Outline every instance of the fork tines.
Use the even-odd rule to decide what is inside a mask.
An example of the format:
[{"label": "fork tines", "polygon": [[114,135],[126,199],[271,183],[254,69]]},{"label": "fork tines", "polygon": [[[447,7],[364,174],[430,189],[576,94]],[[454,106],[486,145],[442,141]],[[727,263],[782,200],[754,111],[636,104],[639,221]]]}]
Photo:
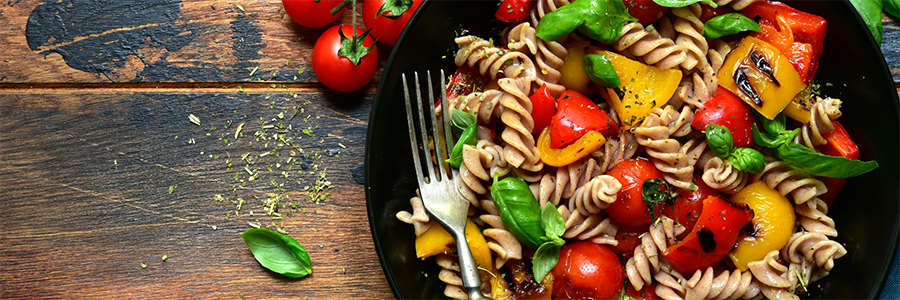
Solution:
[{"label": "fork tines", "polygon": [[[428,99],[427,103],[430,122],[426,123],[421,84],[419,80],[418,72],[413,72],[415,93],[416,99],[415,104],[411,103],[410,96],[410,89],[407,81],[406,74],[402,74],[402,81],[404,88],[404,92],[408,124],[412,150],[417,177],[420,184],[428,182],[425,177],[440,181],[449,176],[444,158],[449,156],[449,144],[452,140],[449,128],[449,121],[448,117],[442,117],[442,126],[438,126],[437,116],[435,108],[435,95],[433,87],[434,83],[431,76],[430,71],[426,71]],[[445,87],[445,79],[443,70],[441,70],[440,81],[440,97],[443,98]],[[439,172],[435,171],[434,163],[431,158],[432,153],[429,146],[429,141],[434,141],[434,152]],[[447,101],[441,101],[441,114],[447,114]],[[423,158],[428,172],[426,177],[422,172],[422,162]],[[414,104],[417,108],[416,112],[412,112]],[[444,139],[440,138],[443,131]],[[414,125],[414,119],[419,121]],[[429,137],[428,131],[432,132]],[[421,138],[422,144],[418,143]]]}]

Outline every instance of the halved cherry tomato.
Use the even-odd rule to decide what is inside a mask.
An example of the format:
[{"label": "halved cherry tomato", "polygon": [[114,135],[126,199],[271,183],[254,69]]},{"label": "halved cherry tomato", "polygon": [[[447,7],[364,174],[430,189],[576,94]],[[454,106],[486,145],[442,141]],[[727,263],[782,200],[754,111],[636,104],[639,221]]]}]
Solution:
[{"label": "halved cherry tomato", "polygon": [[[643,182],[648,179],[658,179],[663,178],[662,173],[648,160],[641,158],[622,161],[609,170],[606,174],[616,178],[623,185],[617,195],[617,200],[611,204],[606,211],[612,219],[621,224],[627,226],[644,226],[650,224],[651,220],[651,216],[648,205],[643,201]],[[658,216],[664,208],[660,205],[655,208],[654,215]]]},{"label": "halved cherry tomato", "polygon": [[543,84],[530,98],[532,105],[532,110],[531,114],[534,121],[534,127],[532,134],[540,133],[545,127],[549,126],[551,119],[556,112],[556,99],[551,96],[546,84]]},{"label": "halved cherry tomato", "polygon": [[[372,29],[371,34],[380,42],[390,45],[395,45],[399,37],[404,28],[423,0],[369,0],[364,2],[362,14],[365,26]],[[380,14],[379,11],[384,8],[388,9],[397,8],[393,11],[389,10]],[[403,4],[407,4],[411,6],[402,11]],[[395,11],[399,15],[395,16]]]},{"label": "halved cherry tomato", "polygon": [[450,81],[446,90],[447,96],[446,94],[447,99],[455,99],[461,96],[465,96],[474,92],[481,91],[485,84],[484,77],[476,70],[478,69],[464,65],[458,68],[454,74],[450,77]]},{"label": "halved cherry tomato", "polygon": [[615,238],[618,243],[616,246],[611,246],[611,249],[621,258],[625,260],[632,257],[635,249],[641,242],[641,235],[648,231],[646,226],[635,227],[625,226],[620,226],[617,231]]},{"label": "halved cherry tomato", "polygon": [[734,147],[750,147],[755,145],[753,138],[751,129],[755,119],[749,107],[739,98],[735,94],[720,86],[712,97],[702,104],[699,110],[694,116],[692,123],[692,127],[697,130],[705,130],[706,125],[712,124],[726,127],[730,130],[734,143]]},{"label": "halved cherry tomato", "polygon": [[634,289],[633,285],[629,284],[626,285],[626,294],[630,296],[636,300],[657,300],[662,299],[655,293],[656,285],[655,281],[644,285],[640,291]]},{"label": "halved cherry tomato", "polygon": [[503,0],[495,13],[495,18],[500,21],[510,23],[517,23],[521,22],[527,18],[535,1],[533,0]]},{"label": "halved cherry tomato", "polygon": [[641,24],[650,24],[660,19],[668,10],[668,8],[659,5],[652,0],[625,0],[624,3],[630,15],[638,19]]},{"label": "halved cherry tomato", "polygon": [[745,225],[747,225],[753,217],[753,211],[745,204],[736,204],[717,197],[709,197],[703,200],[703,209],[699,219],[689,235],[682,241],[664,250],[662,254],[670,263],[674,269],[682,274],[691,274],[696,270],[706,268],[715,264],[728,255]]},{"label": "halved cherry tomato", "polygon": [[697,188],[692,191],[687,189],[679,189],[678,197],[674,205],[670,206],[665,206],[662,213],[688,229],[677,237],[680,239],[684,238],[696,224],[702,211],[702,206],[703,200],[711,196],[718,196],[719,192],[706,184],[699,176],[695,176],[692,182]]},{"label": "halved cherry tomato", "polygon": [[561,95],[558,101],[558,110],[551,120],[550,125],[551,148],[560,148],[571,143],[589,131],[597,131],[601,133],[605,136],[611,136],[618,132],[618,124],[612,120],[606,112],[601,109],[592,101],[581,93],[571,90],[566,90]]},{"label": "halved cherry tomato", "polygon": [[621,292],[624,284],[625,274],[624,269],[613,251],[607,246],[587,241],[579,241],[564,246],[561,250],[559,262],[551,271],[553,278],[553,296],[557,299],[616,299]]},{"label": "halved cherry tomato", "polygon": [[704,23],[715,17],[726,14],[730,13],[734,13],[736,11],[728,5],[720,5],[715,8],[708,5],[701,5],[701,11],[700,20]]},{"label": "halved cherry tomato", "polygon": [[[855,142],[850,137],[845,128],[839,122],[833,121],[835,130],[822,136],[829,142],[827,144],[817,147],[820,152],[827,155],[844,157],[850,159],[858,159],[859,155],[859,149]],[[843,178],[818,177],[828,187],[828,191],[819,197],[830,207],[833,205],[835,199],[847,180]]]},{"label": "halved cherry tomato", "polygon": [[281,0],[285,10],[292,20],[304,27],[315,28],[326,26],[339,18],[347,7],[343,8],[335,14],[331,14],[331,10],[341,4],[344,0],[322,0],[318,1],[300,0]]}]

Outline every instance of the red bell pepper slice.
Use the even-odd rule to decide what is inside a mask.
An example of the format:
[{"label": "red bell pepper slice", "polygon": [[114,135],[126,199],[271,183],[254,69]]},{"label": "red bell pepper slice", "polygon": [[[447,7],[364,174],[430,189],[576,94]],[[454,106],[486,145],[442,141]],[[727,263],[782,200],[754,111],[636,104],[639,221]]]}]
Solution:
[{"label": "red bell pepper slice", "polygon": [[455,73],[450,77],[450,81],[446,90],[446,94],[447,99],[455,99],[458,97],[467,95],[474,92],[481,91],[484,85],[484,77],[480,74],[476,68],[463,65],[457,69]]},{"label": "red bell pepper slice", "polygon": [[547,126],[549,126],[551,119],[556,112],[556,99],[551,94],[545,83],[530,97],[532,104],[532,110],[531,114],[534,121],[534,129],[532,130],[532,134],[538,134]]},{"label": "red bell pepper slice", "polygon": [[[806,83],[812,80],[818,67],[823,50],[823,45],[827,27],[827,21],[820,16],[800,11],[780,2],[774,1],[762,1],[753,3],[740,12],[749,18],[758,20],[761,26],[762,32],[750,34],[774,45],[786,56],[800,73],[801,79]],[[794,44],[809,44],[808,48],[802,45]]]},{"label": "red bell pepper slice", "polygon": [[514,24],[521,22],[527,18],[535,1],[533,0],[503,0],[495,13],[495,18],[500,21]]},{"label": "red bell pepper slice", "polygon": [[662,254],[669,262],[674,269],[682,274],[690,274],[699,269],[703,269],[715,264],[725,257],[733,249],[742,230],[753,218],[753,211],[745,204],[737,204],[727,201],[715,196],[711,196],[703,200],[703,209],[697,222],[688,236],[680,242],[666,249]]},{"label": "red bell pepper slice", "polygon": [[[859,155],[859,149],[855,142],[850,137],[847,131],[838,121],[833,121],[835,130],[822,136],[828,143],[824,145],[817,147],[817,150],[823,154],[834,156],[839,156],[851,159],[858,159]],[[827,187],[828,191],[819,197],[830,207],[831,207],[841,189],[846,181],[846,178],[842,178],[818,177]]]},{"label": "red bell pepper slice", "polygon": [[558,109],[556,113],[552,118],[550,124],[550,132],[551,142],[550,147],[556,149],[561,148],[576,140],[589,131],[594,130],[599,132],[605,136],[612,136],[618,133],[619,127],[606,112],[599,108],[592,100],[580,93],[573,90],[566,90],[561,95],[558,101]]}]

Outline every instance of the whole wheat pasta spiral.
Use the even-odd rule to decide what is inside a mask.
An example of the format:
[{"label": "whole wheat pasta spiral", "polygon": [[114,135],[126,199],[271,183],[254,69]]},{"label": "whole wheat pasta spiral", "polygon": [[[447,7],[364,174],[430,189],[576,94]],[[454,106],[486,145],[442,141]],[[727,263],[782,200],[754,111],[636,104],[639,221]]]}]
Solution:
[{"label": "whole wheat pasta spiral", "polygon": [[481,200],[481,206],[487,213],[479,216],[479,219],[491,227],[486,229],[483,232],[488,241],[488,247],[497,254],[495,261],[495,268],[500,269],[509,259],[522,259],[522,248],[521,244],[503,223],[500,214],[492,200]]},{"label": "whole wheat pasta spiral", "polygon": [[733,194],[742,189],[748,182],[750,175],[746,172],[736,169],[730,161],[717,157],[707,150],[703,156],[711,156],[703,165],[703,171],[702,180],[709,186],[715,189],[728,194]]},{"label": "whole wheat pasta spiral", "polygon": [[690,140],[683,145],[677,140],[670,136],[683,136],[690,132],[690,124],[693,118],[693,112],[685,106],[680,114],[671,106],[658,109],[644,119],[640,126],[631,128],[638,143],[645,147],[655,166],[663,173],[665,178],[670,184],[682,188],[689,189],[692,183],[694,164],[700,156],[706,147],[706,141]]},{"label": "whole wheat pasta spiral", "polygon": [[834,131],[835,128],[832,121],[841,116],[840,106],[842,102],[838,99],[830,98],[817,98],[817,100],[810,109],[810,120],[808,124],[804,124],[801,128],[800,134],[795,137],[794,142],[805,146],[814,150],[816,146],[827,144],[827,142],[822,135]]},{"label": "whole wheat pasta spiral", "polygon": [[636,153],[637,153],[639,144],[636,142],[634,134],[629,131],[619,133],[618,138],[609,138],[601,149],[595,152],[590,155],[599,162],[601,172],[605,172],[607,171],[620,162],[633,158]]},{"label": "whole wheat pasta spiral", "polygon": [[587,215],[598,214],[616,200],[618,192],[622,188],[622,184],[616,178],[609,175],[601,175],[595,177],[585,184],[581,186],[575,191],[573,196],[569,200],[568,206],[579,212],[583,215]]},{"label": "whole wheat pasta spiral", "polygon": [[546,173],[541,177],[540,182],[534,183],[529,186],[542,207],[549,202],[558,205],[561,199],[567,199],[571,197],[579,187],[587,183],[594,177],[603,174],[596,161],[590,157],[571,164],[557,168],[555,173]]},{"label": "whole wheat pasta spiral", "polygon": [[786,196],[790,194],[795,204],[809,204],[811,208],[815,206],[815,200],[819,196],[827,192],[827,187],[819,180],[815,179],[808,175],[794,170],[782,161],[778,161],[771,157],[766,157],[767,162],[762,172],[754,175],[752,182],[764,180],[769,188],[776,190],[782,195]]},{"label": "whole wheat pasta spiral", "polygon": [[537,68],[537,76],[535,80],[538,87],[546,84],[548,89],[553,96],[559,96],[566,88],[558,83],[561,76],[560,69],[568,52],[566,48],[561,44],[555,41],[546,41],[535,36],[535,29],[528,22],[523,22],[510,29],[507,34],[507,45],[510,50],[515,50],[534,55]]},{"label": "whole wheat pasta spiral", "polygon": [[504,49],[493,46],[491,42],[475,36],[465,36],[454,39],[460,48],[455,57],[455,64],[458,66],[467,65],[471,67],[478,67],[479,73],[483,75],[490,75],[491,80],[499,77],[512,78],[523,77],[536,77],[535,67],[530,57],[522,52]]},{"label": "whole wheat pasta spiral", "polygon": [[[452,299],[468,299],[468,294],[462,286],[463,282],[460,276],[460,269],[457,257],[447,254],[441,254],[436,256],[435,262],[443,269],[439,272],[438,279],[447,284],[445,286],[444,295]],[[486,278],[482,277],[482,293],[490,293],[490,285]]]},{"label": "whole wheat pasta spiral", "polygon": [[687,55],[683,47],[676,45],[674,41],[670,39],[661,37],[657,29],[645,30],[644,26],[636,22],[631,22],[624,25],[621,36],[618,41],[612,44],[615,49],[621,52],[626,49],[635,57],[640,57],[648,64],[654,65],[662,69],[670,69],[683,64],[685,62]]},{"label": "whole wheat pasta spiral", "polygon": [[827,204],[822,200],[817,198],[813,201],[811,201],[806,204],[799,204],[794,206],[795,210],[799,217],[798,220],[801,226],[808,231],[822,234],[828,236],[834,237],[838,234],[835,228],[835,223],[833,219],[827,215]]},{"label": "whole wheat pasta spiral", "polygon": [[763,260],[748,263],[748,269],[753,274],[755,279],[759,281],[761,291],[766,298],[771,299],[800,299],[792,292],[796,282],[788,267],[783,265],[777,261],[779,255],[779,251],[773,250],[766,255]]},{"label": "whole wheat pasta spiral", "polygon": [[[685,72],[706,72],[710,67],[706,57],[709,47],[706,39],[703,35],[704,27],[703,23],[699,18],[701,11],[700,3],[695,3],[686,7],[674,8],[670,9],[671,21],[674,31],[678,33],[674,40],[676,45],[683,47],[686,52],[686,60],[680,64]],[[670,22],[661,22],[662,26],[666,26]]]},{"label": "whole wheat pasta spiral", "polygon": [[676,104],[681,103],[685,103],[694,108],[701,106],[705,101],[712,97],[718,87],[718,79],[711,67],[701,72],[690,74],[683,77],[675,93],[668,103],[677,106],[681,106]]},{"label": "whole wheat pasta spiral", "polygon": [[464,145],[462,151],[462,162],[460,165],[460,179],[458,182],[460,190],[464,197],[477,207],[479,205],[476,195],[485,194],[487,190],[483,183],[490,181],[495,174],[499,176],[504,176],[510,172],[510,168],[503,156],[503,148],[487,140],[479,140],[475,146],[468,145]]},{"label": "whole wheat pasta spiral", "polygon": [[542,17],[548,13],[552,12],[556,10],[560,7],[570,4],[571,2],[567,0],[537,0],[529,14],[531,25],[535,28]]},{"label": "whole wheat pasta spiral", "polygon": [[500,88],[506,94],[498,101],[503,108],[500,120],[506,126],[501,135],[501,139],[505,142],[504,155],[507,162],[515,167],[531,171],[539,171],[543,166],[538,148],[536,147],[534,137],[531,133],[534,127],[534,122],[531,115],[532,103],[528,97],[532,79],[527,77],[517,79],[503,78],[498,81]]},{"label": "whole wheat pasta spiral", "polygon": [[464,112],[470,113],[476,116],[478,127],[479,139],[492,140],[491,129],[487,126],[493,123],[500,118],[501,110],[499,102],[504,94],[502,90],[490,89],[482,92],[474,92],[467,95],[458,97],[454,99],[450,99],[450,106]]},{"label": "whole wheat pasta spiral", "polygon": [[745,8],[755,2],[762,1],[764,0],[715,0],[716,4],[720,6],[724,5],[728,5],[732,7],[733,9],[737,10],[741,10]]},{"label": "whole wheat pasta spiral", "polygon": [[754,279],[752,273],[748,271],[732,270],[725,270],[716,275],[712,267],[707,267],[704,271],[697,270],[691,278],[685,281],[684,285],[686,289],[685,300],[691,300],[714,299],[751,299],[757,297],[760,293],[759,284]]},{"label": "whole wheat pasta spiral", "polygon": [[787,262],[792,263],[800,264],[806,261],[829,272],[834,267],[834,259],[838,259],[847,253],[847,250],[839,243],[830,239],[823,234],[811,232],[797,232],[792,235],[787,244],[782,250],[782,256]]},{"label": "whole wheat pasta spiral", "polygon": [[598,214],[584,215],[575,210],[571,212],[564,204],[557,208],[565,221],[565,231],[562,237],[567,239],[588,240],[595,243],[615,246],[619,243],[615,238],[619,225],[611,219],[605,218]]},{"label": "whole wheat pasta spiral", "polygon": [[652,282],[654,274],[662,273],[666,274],[668,270],[661,273],[661,252],[676,242],[675,237],[686,229],[682,226],[678,225],[674,220],[663,216],[649,226],[649,232],[641,237],[641,243],[635,248],[633,256],[626,262],[625,267],[627,277],[629,281],[636,290],[640,290],[644,285]]},{"label": "whole wheat pasta spiral", "polygon": [[401,221],[413,225],[415,230],[415,234],[417,237],[429,229],[432,224],[429,217],[426,212],[422,199],[419,197],[413,197],[409,200],[412,207],[412,213],[405,211],[401,211],[396,214],[396,217]]}]

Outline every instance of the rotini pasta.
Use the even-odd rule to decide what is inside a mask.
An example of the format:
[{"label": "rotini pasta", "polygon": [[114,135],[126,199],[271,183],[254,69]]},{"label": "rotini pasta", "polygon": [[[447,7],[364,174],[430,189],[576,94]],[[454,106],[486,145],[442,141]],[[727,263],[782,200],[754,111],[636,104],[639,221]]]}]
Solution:
[{"label": "rotini pasta", "polygon": [[665,174],[665,178],[670,184],[682,188],[689,188],[692,183],[694,165],[706,147],[706,141],[699,142],[694,139],[690,140],[683,145],[677,140],[673,138],[686,135],[691,131],[690,124],[694,114],[689,108],[685,107],[680,114],[671,105],[657,110],[644,119],[641,125],[632,129],[638,143],[645,147],[648,154],[652,159],[657,168]]},{"label": "rotini pasta", "polygon": [[455,39],[460,48],[455,57],[455,62],[457,66],[467,65],[471,67],[478,67],[479,73],[483,75],[489,75],[491,79],[497,79],[501,77],[509,78],[526,77],[536,78],[535,67],[530,57],[518,51],[512,51],[493,46],[491,42],[474,36],[463,36]]},{"label": "rotini pasta", "polygon": [[766,157],[767,162],[763,171],[755,175],[752,182],[764,180],[768,187],[776,190],[781,194],[785,196],[790,194],[793,200],[796,205],[806,204],[812,209],[815,205],[817,197],[827,192],[827,188],[822,182],[807,175],[794,170],[786,164],[771,157]]},{"label": "rotini pasta", "polygon": [[535,36],[535,30],[530,23],[525,22],[513,27],[508,31],[506,41],[507,47],[511,50],[515,50],[534,55],[537,68],[537,77],[534,79],[538,86],[547,85],[551,95],[558,96],[565,90],[564,86],[558,84],[561,74],[559,70],[562,66],[567,53],[566,47],[555,41],[546,41]]},{"label": "rotini pasta", "polygon": [[705,152],[703,156],[711,156],[711,158],[707,159],[703,165],[703,174],[701,178],[708,186],[727,194],[733,194],[742,189],[747,183],[750,177],[748,173],[735,168],[730,161],[715,156],[710,152]]},{"label": "rotini pasta", "polygon": [[609,218],[603,218],[598,214],[594,214],[586,216],[576,211],[571,211],[564,205],[560,205],[558,210],[565,221],[565,232],[562,237],[567,239],[588,240],[598,244],[617,245],[618,243],[615,237],[619,225]]},{"label": "rotini pasta", "polygon": [[841,101],[833,98],[827,98],[823,99],[819,97],[810,109],[810,119],[809,123],[802,126],[799,134],[795,137],[794,142],[805,146],[808,148],[815,150],[815,147],[828,143],[822,135],[834,131],[835,128],[832,121],[838,118],[841,114],[840,107]]},{"label": "rotini pasta", "polygon": [[670,39],[661,37],[659,33],[656,29],[646,30],[644,26],[636,22],[631,22],[626,24],[623,28],[621,36],[617,42],[611,45],[618,51],[627,50],[633,56],[642,58],[645,63],[664,69],[670,69],[683,64],[687,60],[687,55],[683,47],[676,45],[674,41]]},{"label": "rotini pasta", "polygon": [[481,206],[487,213],[479,216],[479,219],[491,227],[484,230],[483,234],[490,239],[487,246],[498,255],[495,260],[495,268],[501,268],[509,259],[522,259],[522,248],[521,244],[505,226],[502,222],[499,212],[492,201],[488,200],[481,200]]}]

